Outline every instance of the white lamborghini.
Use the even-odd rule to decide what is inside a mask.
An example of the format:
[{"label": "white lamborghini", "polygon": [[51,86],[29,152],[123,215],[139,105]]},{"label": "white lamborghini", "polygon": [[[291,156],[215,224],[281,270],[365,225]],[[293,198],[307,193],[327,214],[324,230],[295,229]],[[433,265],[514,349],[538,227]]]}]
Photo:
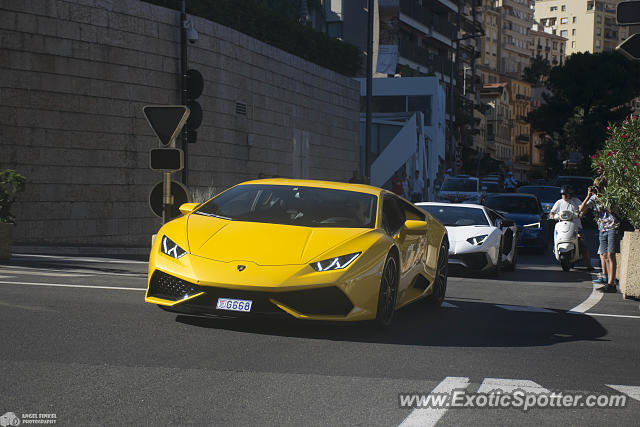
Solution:
[{"label": "white lamborghini", "polygon": [[447,229],[450,243],[449,254],[449,263],[460,265],[474,271],[490,271],[497,275],[501,268],[511,271],[515,270],[517,262],[517,226],[513,221],[506,219],[499,213],[485,206],[473,204],[451,204],[445,203],[423,202],[415,205],[428,212],[441,222]]}]

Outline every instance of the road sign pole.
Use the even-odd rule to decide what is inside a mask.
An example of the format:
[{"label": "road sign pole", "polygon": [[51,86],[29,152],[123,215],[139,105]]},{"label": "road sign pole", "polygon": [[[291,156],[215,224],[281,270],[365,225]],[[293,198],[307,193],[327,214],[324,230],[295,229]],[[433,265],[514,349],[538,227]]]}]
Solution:
[{"label": "road sign pole", "polygon": [[166,223],[172,219],[170,214],[171,210],[172,203],[171,190],[171,172],[164,172],[163,187],[163,223]]}]

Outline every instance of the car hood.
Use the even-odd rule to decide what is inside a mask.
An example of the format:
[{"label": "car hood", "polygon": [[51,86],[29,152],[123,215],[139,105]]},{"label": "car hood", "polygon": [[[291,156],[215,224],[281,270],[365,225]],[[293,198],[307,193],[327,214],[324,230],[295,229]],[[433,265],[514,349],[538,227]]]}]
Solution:
[{"label": "car hood", "polygon": [[194,255],[225,262],[238,261],[249,261],[261,265],[282,265],[305,264],[329,250],[371,230],[360,228],[317,228],[227,220],[197,215],[190,215],[187,224],[187,235],[190,252]]},{"label": "car hood", "polygon": [[450,242],[454,242],[463,241],[471,237],[482,235],[484,234],[488,235],[496,228],[491,226],[446,226]]},{"label": "car hood", "polygon": [[536,222],[541,221],[542,217],[538,214],[518,213],[504,213],[505,218],[510,219],[514,221],[518,227],[522,227],[527,224],[535,223]]}]

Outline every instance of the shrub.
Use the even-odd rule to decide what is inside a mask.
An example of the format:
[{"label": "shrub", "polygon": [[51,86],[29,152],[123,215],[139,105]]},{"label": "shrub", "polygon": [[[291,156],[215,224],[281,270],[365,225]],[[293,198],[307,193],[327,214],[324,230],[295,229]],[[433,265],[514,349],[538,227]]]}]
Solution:
[{"label": "shrub", "polygon": [[607,185],[605,189],[599,196],[606,206],[610,207],[614,213],[630,222],[636,229],[640,229],[640,118],[629,117],[621,123],[617,124],[611,123],[608,128],[608,136],[603,149],[592,156],[592,167],[597,171],[598,175],[605,176]]},{"label": "shrub", "polygon": [[15,202],[16,194],[25,190],[26,179],[15,171],[9,169],[0,172],[0,223],[8,223],[15,224],[15,219],[10,211],[13,204]]}]

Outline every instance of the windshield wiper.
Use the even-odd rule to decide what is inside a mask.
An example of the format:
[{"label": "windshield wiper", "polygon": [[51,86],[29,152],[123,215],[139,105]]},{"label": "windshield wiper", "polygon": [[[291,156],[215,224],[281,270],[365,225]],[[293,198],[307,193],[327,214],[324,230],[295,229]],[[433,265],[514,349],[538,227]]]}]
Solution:
[{"label": "windshield wiper", "polygon": [[197,214],[205,216],[218,218],[228,220],[232,220],[232,218],[227,217],[211,213],[209,213],[197,211],[197,212],[194,213]]}]

